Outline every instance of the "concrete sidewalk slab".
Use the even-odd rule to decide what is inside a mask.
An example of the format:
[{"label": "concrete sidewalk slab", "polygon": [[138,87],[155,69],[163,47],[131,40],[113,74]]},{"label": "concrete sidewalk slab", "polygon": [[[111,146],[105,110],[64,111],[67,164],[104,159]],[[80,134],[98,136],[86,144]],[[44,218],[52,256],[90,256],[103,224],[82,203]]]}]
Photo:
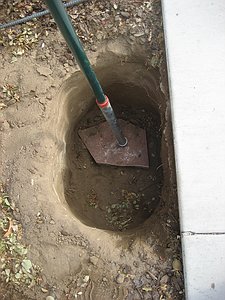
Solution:
[{"label": "concrete sidewalk slab", "polygon": [[225,0],[214,0],[162,0],[164,29],[166,46],[173,127],[178,191],[182,247],[184,268],[186,300],[202,300],[206,299],[219,300],[225,299],[225,166],[225,21]]},{"label": "concrete sidewalk slab", "polygon": [[225,44],[225,0],[214,1],[204,0],[191,0],[187,1],[175,0],[168,1],[164,0],[163,5],[164,24],[168,64],[172,108],[173,126],[175,141],[176,158],[178,182],[178,189],[180,202],[181,226],[181,231],[208,232],[225,232],[225,186],[224,182],[225,170]]},{"label": "concrete sidewalk slab", "polygon": [[183,234],[182,238],[184,251],[185,269],[185,273],[186,299],[197,300],[204,300],[208,299],[215,300],[221,300],[225,299],[225,257],[224,253],[225,245],[225,235],[197,235]]}]

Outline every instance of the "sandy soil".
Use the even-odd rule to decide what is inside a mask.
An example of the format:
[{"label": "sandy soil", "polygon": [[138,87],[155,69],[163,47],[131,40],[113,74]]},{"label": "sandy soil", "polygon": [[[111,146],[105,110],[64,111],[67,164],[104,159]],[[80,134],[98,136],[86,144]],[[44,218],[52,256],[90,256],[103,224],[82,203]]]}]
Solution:
[{"label": "sandy soil", "polygon": [[[112,100],[119,117],[145,129],[147,133],[150,162],[150,169],[112,167],[97,165],[77,135],[77,129],[98,124],[102,120],[98,110],[92,106],[93,98],[91,92],[58,31],[48,17],[44,21],[20,26],[11,33],[9,28],[2,34],[1,59],[2,64],[0,84],[1,88],[1,163],[3,172],[1,178],[11,199],[15,203],[14,218],[23,226],[23,242],[29,247],[28,258],[42,269],[40,282],[29,288],[19,284],[6,283],[3,275],[1,279],[1,299],[8,299],[133,299],[183,299],[183,286],[175,173],[167,80],[160,9],[159,1],[133,1],[94,1],[69,10],[92,63],[105,90]],[[29,42],[29,47],[25,47],[26,34],[21,34],[27,25],[32,32],[39,34],[35,42]],[[4,13],[5,5],[1,15],[6,20]],[[15,9],[11,16],[17,16]],[[18,42],[19,34],[23,41]]]}]

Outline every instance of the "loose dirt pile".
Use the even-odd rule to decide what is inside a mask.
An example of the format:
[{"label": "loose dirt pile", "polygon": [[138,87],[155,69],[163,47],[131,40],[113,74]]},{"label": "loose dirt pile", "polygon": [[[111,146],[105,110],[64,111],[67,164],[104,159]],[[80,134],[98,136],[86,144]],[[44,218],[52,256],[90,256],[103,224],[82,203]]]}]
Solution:
[{"label": "loose dirt pile", "polygon": [[[183,299],[183,286],[176,187],[167,80],[162,29],[160,1],[91,1],[69,9],[69,13],[107,94],[111,97],[119,117],[147,130],[151,168],[147,170],[136,168],[122,168],[96,165],[77,135],[77,130],[101,123],[102,117],[93,105],[93,96],[62,38],[49,16],[1,32],[1,54],[0,104],[2,116],[0,121],[2,141],[1,150],[2,180],[1,201],[1,273],[1,299],[104,299]],[[1,7],[1,23],[44,8],[40,1],[13,1]],[[14,244],[25,250],[21,255],[10,253],[10,249],[4,246],[15,236]]]}]

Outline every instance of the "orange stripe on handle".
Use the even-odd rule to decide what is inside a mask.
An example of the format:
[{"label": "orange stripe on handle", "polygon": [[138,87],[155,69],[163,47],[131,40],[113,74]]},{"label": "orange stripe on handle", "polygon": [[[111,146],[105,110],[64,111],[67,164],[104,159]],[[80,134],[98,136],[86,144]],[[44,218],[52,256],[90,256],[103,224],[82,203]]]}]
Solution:
[{"label": "orange stripe on handle", "polygon": [[96,100],[97,105],[101,108],[103,108],[107,106],[108,106],[109,102],[109,100],[107,96],[105,94],[105,100],[106,98],[105,102],[101,103],[98,102],[98,100]]}]

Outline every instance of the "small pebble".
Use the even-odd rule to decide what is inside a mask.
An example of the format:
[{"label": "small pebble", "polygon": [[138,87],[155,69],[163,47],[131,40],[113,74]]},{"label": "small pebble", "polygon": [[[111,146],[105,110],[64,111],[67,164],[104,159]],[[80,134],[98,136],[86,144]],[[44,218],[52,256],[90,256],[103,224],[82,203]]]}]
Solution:
[{"label": "small pebble", "polygon": [[125,279],[125,275],[123,274],[118,274],[116,278],[116,282],[119,284],[122,284],[123,283]]},{"label": "small pebble", "polygon": [[182,269],[181,263],[178,259],[174,259],[172,266],[174,271],[181,271]]},{"label": "small pebble", "polygon": [[91,256],[89,259],[90,262],[95,266],[96,266],[98,262],[98,258],[95,256]]},{"label": "small pebble", "polygon": [[46,299],[47,300],[55,300],[55,298],[51,296],[47,296]]},{"label": "small pebble", "polygon": [[87,283],[89,280],[90,278],[87,274],[85,277],[84,275],[83,282]]},{"label": "small pebble", "polygon": [[61,230],[61,234],[65,236],[68,236],[70,234],[65,230]]},{"label": "small pebble", "polygon": [[130,16],[131,15],[127,12],[121,12],[121,15],[125,18],[129,18]]},{"label": "small pebble", "polygon": [[42,66],[38,66],[37,68],[37,72],[41,75],[47,77],[52,74],[52,70],[50,68]]},{"label": "small pebble", "polygon": [[162,284],[163,285],[168,283],[169,277],[167,274],[163,276],[162,277],[160,280],[160,284]]},{"label": "small pebble", "polygon": [[74,61],[73,60],[69,60],[68,63],[70,66],[74,66]]}]

